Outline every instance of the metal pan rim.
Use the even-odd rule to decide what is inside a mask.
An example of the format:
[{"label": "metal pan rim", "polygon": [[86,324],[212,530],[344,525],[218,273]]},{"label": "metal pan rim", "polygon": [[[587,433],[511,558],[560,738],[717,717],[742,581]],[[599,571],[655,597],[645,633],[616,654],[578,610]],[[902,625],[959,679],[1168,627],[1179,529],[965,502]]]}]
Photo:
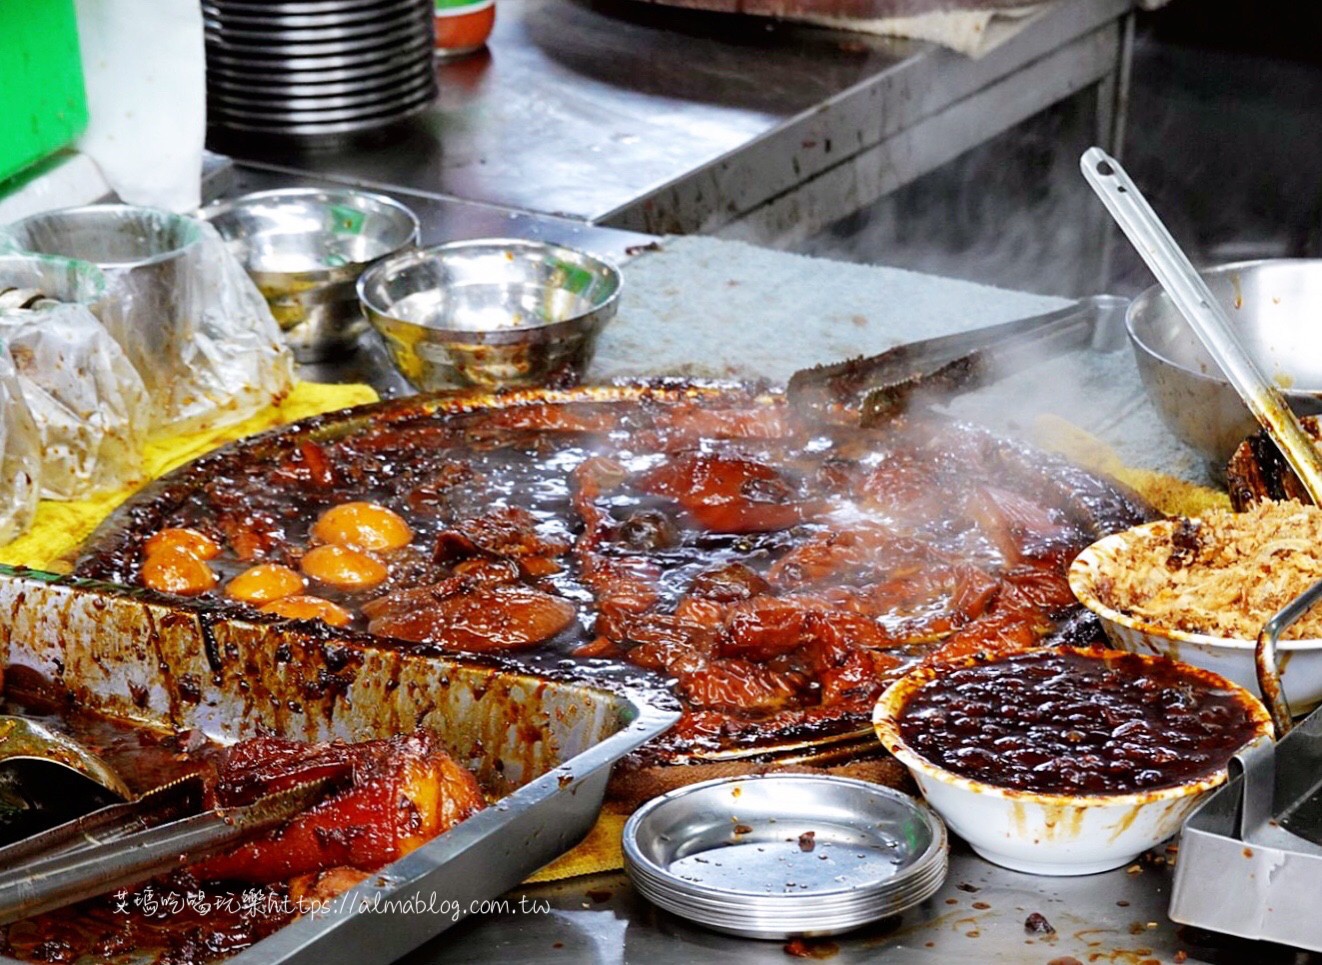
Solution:
[{"label": "metal pan rim", "polygon": [[435,83],[430,76],[422,75],[382,91],[374,91],[358,95],[294,98],[283,99],[275,109],[268,111],[263,109],[263,101],[231,97],[213,91],[209,92],[209,106],[231,115],[274,117],[286,117],[305,114],[338,111],[360,111],[382,104],[386,105],[408,99]]},{"label": "metal pan rim", "polygon": [[430,96],[395,112],[348,121],[319,123],[271,124],[257,124],[242,120],[228,120],[211,124],[220,131],[241,134],[257,134],[298,139],[337,138],[370,132],[407,119],[420,113],[430,106],[435,97]]},{"label": "metal pan rim", "polygon": [[369,85],[337,84],[304,92],[291,88],[280,91],[254,91],[242,86],[218,81],[208,86],[208,98],[243,107],[269,105],[303,109],[306,105],[350,98],[362,103],[396,94],[431,81],[430,71],[417,71],[391,80],[387,83]]}]

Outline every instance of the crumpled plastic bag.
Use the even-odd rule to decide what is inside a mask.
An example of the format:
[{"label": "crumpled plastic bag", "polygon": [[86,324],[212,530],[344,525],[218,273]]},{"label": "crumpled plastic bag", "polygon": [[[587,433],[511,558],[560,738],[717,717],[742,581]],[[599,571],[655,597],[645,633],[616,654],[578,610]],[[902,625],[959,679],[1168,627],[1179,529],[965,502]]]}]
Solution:
[{"label": "crumpled plastic bag", "polygon": [[149,398],[143,381],[115,340],[84,305],[47,303],[30,310],[0,313],[0,339],[7,344],[20,391],[33,420],[40,445],[40,493],[43,498],[62,500],[76,499],[133,482],[141,477],[143,445],[149,420]]},{"label": "crumpled plastic bag", "polygon": [[204,222],[152,208],[106,205],[37,214],[11,225],[7,232],[14,248],[89,261],[101,269],[107,279],[107,294],[91,308],[143,379],[151,400],[151,429],[190,432],[234,424],[281,400],[293,386],[293,359],[267,303],[214,228]]},{"label": "crumpled plastic bag", "polygon": [[27,407],[8,351],[0,343],[0,481],[0,545],[8,543],[27,530],[35,515],[39,494],[41,462],[37,430]]},{"label": "crumpled plastic bag", "polygon": [[152,283],[151,276],[102,264],[109,282],[107,297],[95,307],[103,324],[124,349],[143,378],[152,400],[152,427],[186,432],[238,423],[287,395],[293,384],[293,359],[266,301],[212,226],[194,221],[201,238],[185,247],[164,277],[166,284]]}]

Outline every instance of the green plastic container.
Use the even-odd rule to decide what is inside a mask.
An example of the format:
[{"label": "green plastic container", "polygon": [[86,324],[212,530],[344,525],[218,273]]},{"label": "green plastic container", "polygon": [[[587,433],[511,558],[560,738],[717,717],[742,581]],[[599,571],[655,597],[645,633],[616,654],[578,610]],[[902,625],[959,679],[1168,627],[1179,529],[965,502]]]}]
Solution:
[{"label": "green plastic container", "polygon": [[87,110],[73,0],[0,0],[0,181],[4,181],[70,143],[87,127]]}]

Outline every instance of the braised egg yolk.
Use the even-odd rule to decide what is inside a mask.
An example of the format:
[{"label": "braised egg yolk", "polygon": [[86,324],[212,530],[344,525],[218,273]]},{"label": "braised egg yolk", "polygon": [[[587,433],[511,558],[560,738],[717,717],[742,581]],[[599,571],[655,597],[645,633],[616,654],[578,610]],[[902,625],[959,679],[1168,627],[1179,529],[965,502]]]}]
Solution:
[{"label": "braised egg yolk", "polygon": [[212,589],[218,580],[206,563],[177,544],[161,549],[149,555],[142,565],[141,574],[142,583],[149,588],[157,591],[181,595],[197,595]]},{"label": "braised egg yolk", "polygon": [[266,563],[251,567],[235,576],[227,585],[225,591],[230,598],[252,604],[262,604],[300,593],[305,589],[305,580],[298,572],[284,565],[273,563]]},{"label": "braised egg yolk", "polygon": [[203,560],[212,559],[221,552],[219,545],[209,537],[199,531],[189,528],[166,528],[152,535],[144,544],[144,554],[149,557],[170,548],[183,549],[196,559]]},{"label": "braised egg yolk", "polygon": [[301,568],[304,574],[324,584],[346,590],[359,590],[371,588],[383,582],[389,576],[386,566],[365,552],[334,544],[326,544],[311,549],[302,557]]},{"label": "braised egg yolk", "polygon": [[335,506],[322,513],[311,529],[311,535],[320,542],[341,545],[369,551],[386,551],[400,548],[412,541],[413,533],[406,521],[390,509],[372,502],[356,501]]},{"label": "braised egg yolk", "polygon": [[343,626],[350,622],[351,614],[345,609],[330,601],[311,595],[293,595],[276,600],[261,607],[261,611],[287,618],[305,620],[318,619],[332,626]]}]

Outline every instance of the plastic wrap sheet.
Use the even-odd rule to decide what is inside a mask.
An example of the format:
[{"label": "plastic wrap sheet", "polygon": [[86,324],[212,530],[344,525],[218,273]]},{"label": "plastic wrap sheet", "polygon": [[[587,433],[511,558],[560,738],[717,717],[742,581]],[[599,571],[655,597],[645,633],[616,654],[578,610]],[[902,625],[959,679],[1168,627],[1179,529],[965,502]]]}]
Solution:
[{"label": "plastic wrap sheet", "polygon": [[185,432],[232,424],[283,398],[293,385],[293,360],[266,302],[213,227],[196,220],[156,209],[117,205],[104,205],[42,213],[9,226],[13,243],[25,250],[82,259],[98,266],[107,278],[107,293],[93,309],[143,379],[151,400],[151,428]]},{"label": "plastic wrap sheet", "polygon": [[212,226],[194,221],[199,238],[185,249],[172,273],[174,284],[164,290],[140,287],[110,268],[110,291],[100,314],[108,329],[130,352],[152,395],[154,425],[180,431],[195,431],[239,422],[286,396],[293,386],[293,360],[268,304]]},{"label": "plastic wrap sheet", "polygon": [[85,306],[74,304],[51,304],[37,309],[0,314],[0,338],[7,344],[22,395],[33,420],[40,445],[42,498],[65,500],[81,498],[103,490],[119,487],[140,478],[149,407],[145,384],[120,347]]},{"label": "plastic wrap sheet", "polygon": [[27,530],[36,511],[40,484],[40,445],[36,428],[25,402],[8,350],[0,346],[0,481],[0,545],[6,544]]}]

